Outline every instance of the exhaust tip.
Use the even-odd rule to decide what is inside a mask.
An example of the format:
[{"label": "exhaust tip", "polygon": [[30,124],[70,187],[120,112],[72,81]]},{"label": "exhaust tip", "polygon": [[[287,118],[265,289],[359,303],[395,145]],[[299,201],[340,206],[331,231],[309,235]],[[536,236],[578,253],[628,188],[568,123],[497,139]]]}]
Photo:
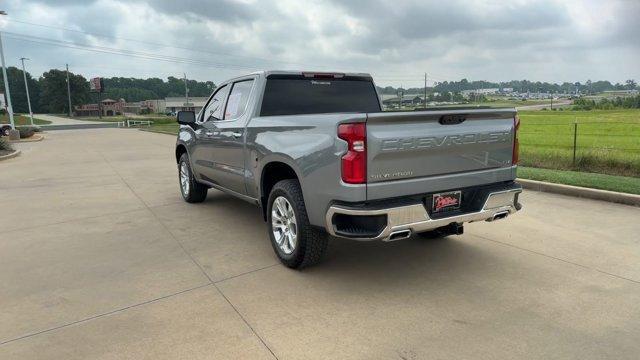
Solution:
[{"label": "exhaust tip", "polygon": [[389,237],[386,241],[392,241],[404,239],[409,238],[411,235],[411,230],[410,230],[406,229],[408,230],[404,230],[393,232],[391,233]]},{"label": "exhaust tip", "polygon": [[488,221],[493,221],[502,219],[506,218],[509,214],[509,212],[507,211],[501,211],[503,212],[499,212],[493,215],[493,217],[489,219],[486,220]]}]

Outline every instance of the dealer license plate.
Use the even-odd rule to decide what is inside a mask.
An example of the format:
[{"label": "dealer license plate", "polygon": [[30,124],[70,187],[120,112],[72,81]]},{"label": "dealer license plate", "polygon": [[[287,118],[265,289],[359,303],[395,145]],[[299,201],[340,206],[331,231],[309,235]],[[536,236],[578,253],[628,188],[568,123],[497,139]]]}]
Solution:
[{"label": "dealer license plate", "polygon": [[432,200],[432,212],[436,213],[459,209],[461,202],[461,191],[454,191],[450,192],[434,194]]}]

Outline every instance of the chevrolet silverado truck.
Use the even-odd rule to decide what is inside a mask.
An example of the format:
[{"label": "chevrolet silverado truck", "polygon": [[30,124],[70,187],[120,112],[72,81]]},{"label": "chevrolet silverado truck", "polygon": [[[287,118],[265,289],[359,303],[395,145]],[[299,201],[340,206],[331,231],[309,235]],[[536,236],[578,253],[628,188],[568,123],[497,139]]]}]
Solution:
[{"label": "chevrolet silverado truck", "polygon": [[209,188],[220,190],[261,207],[274,251],[282,263],[291,268],[302,268],[318,262],[327,248],[328,236],[363,241],[392,241],[408,238],[414,234],[427,236],[461,234],[464,223],[502,219],[522,208],[517,199],[523,188],[515,182],[518,157],[518,117],[515,109],[456,109],[397,112],[383,112],[373,79],[369,74],[275,71],[263,71],[232,79],[219,85],[200,112],[182,111],[176,115],[180,126],[175,152],[181,195],[187,203],[204,202]]}]

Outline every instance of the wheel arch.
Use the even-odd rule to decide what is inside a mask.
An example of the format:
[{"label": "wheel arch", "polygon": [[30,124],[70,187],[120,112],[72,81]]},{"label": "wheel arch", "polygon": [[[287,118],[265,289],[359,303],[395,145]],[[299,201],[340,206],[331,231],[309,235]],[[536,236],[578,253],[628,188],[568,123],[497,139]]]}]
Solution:
[{"label": "wheel arch", "polygon": [[181,144],[177,144],[175,151],[176,161],[176,163],[179,163],[181,156],[186,153],[188,156],[188,151],[186,146],[185,145],[180,143]]},{"label": "wheel arch", "polygon": [[274,160],[265,164],[261,171],[260,182],[260,203],[264,220],[266,221],[267,217],[267,205],[270,192],[277,182],[288,179],[294,179],[300,181],[300,178],[292,166],[282,161]]}]

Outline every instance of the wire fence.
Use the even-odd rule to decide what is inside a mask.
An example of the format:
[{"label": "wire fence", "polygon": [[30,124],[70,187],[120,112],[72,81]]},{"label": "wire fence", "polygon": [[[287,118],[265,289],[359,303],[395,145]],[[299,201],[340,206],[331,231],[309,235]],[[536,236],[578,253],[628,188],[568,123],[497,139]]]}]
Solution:
[{"label": "wire fence", "polygon": [[534,122],[522,121],[519,133],[519,140],[523,165],[528,166],[596,172],[614,175],[635,176],[640,176],[640,122],[620,121],[601,121],[594,119],[590,121]]}]

